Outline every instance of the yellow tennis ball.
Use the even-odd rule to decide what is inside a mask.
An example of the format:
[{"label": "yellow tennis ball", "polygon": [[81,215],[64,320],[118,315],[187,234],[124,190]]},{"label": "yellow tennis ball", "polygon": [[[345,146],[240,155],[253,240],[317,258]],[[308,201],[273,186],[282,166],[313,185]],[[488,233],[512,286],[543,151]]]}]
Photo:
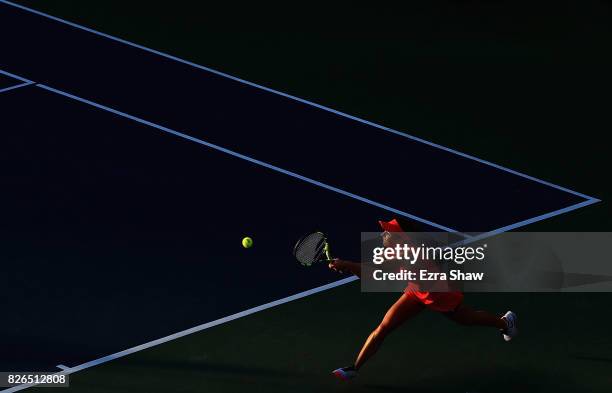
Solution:
[{"label": "yellow tennis ball", "polygon": [[248,237],[246,237],[242,239],[242,246],[245,248],[249,248],[253,246],[253,242],[252,238]]}]

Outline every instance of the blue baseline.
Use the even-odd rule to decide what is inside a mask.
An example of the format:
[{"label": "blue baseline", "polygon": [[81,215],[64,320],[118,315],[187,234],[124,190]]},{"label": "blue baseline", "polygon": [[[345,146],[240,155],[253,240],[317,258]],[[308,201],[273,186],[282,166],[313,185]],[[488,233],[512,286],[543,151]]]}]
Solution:
[{"label": "blue baseline", "polygon": [[34,84],[34,82],[23,82],[23,83],[9,87],[1,89],[0,88],[0,93],[3,93],[12,90],[27,86]]},{"label": "blue baseline", "polygon": [[239,153],[209,142],[193,137],[189,135],[169,128],[143,119],[117,110],[109,107],[74,95],[42,84],[35,85],[41,88],[117,115],[171,134],[191,141],[255,164],[298,179],[317,186],[349,197],[371,205],[405,217],[421,222],[444,231],[450,232],[461,233],[456,230],[391,207],[360,196],[341,189],[284,169],[254,158]]},{"label": "blue baseline", "polygon": [[298,97],[294,96],[218,71],[214,69],[197,64],[175,56],[159,51],[98,31],[45,13],[34,9],[5,0],[0,0],[0,2],[5,4],[73,27],[127,45],[197,68],[235,81],[309,105],[350,119],[365,124],[372,126],[381,130],[401,136],[478,162],[495,168],[545,185],[592,201],[599,202],[600,200],[579,192],[534,177],[473,156],[423,139],[412,135],[389,128],[333,109]]}]

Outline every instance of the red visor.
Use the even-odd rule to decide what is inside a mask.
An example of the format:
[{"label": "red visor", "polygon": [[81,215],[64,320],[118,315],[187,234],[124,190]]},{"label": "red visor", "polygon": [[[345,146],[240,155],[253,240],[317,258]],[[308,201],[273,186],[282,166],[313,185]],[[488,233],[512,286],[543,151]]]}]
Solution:
[{"label": "red visor", "polygon": [[379,221],[379,224],[383,230],[383,231],[394,232],[404,232],[400,225],[396,219],[394,219],[388,222],[383,221]]}]

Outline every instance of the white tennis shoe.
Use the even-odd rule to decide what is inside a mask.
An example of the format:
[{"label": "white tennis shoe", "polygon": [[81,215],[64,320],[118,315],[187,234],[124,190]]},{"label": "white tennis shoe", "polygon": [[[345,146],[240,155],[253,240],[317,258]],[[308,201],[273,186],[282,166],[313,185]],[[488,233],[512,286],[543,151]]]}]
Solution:
[{"label": "white tennis shoe", "polygon": [[504,319],[507,325],[506,329],[502,331],[502,336],[505,341],[510,341],[518,335],[517,320],[517,315],[511,311],[507,311],[501,319]]},{"label": "white tennis shoe", "polygon": [[348,381],[357,377],[358,375],[357,371],[353,366],[350,366],[346,367],[338,368],[331,373],[336,377],[344,381]]}]

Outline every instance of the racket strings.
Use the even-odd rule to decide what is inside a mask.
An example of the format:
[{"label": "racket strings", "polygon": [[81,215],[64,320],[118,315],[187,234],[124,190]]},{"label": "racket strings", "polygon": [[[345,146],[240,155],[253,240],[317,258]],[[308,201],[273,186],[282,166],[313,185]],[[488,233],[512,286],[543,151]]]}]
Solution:
[{"label": "racket strings", "polygon": [[294,249],[294,255],[299,262],[305,265],[310,265],[325,258],[325,253],[326,237],[321,233],[313,233],[306,236],[297,243]]}]

